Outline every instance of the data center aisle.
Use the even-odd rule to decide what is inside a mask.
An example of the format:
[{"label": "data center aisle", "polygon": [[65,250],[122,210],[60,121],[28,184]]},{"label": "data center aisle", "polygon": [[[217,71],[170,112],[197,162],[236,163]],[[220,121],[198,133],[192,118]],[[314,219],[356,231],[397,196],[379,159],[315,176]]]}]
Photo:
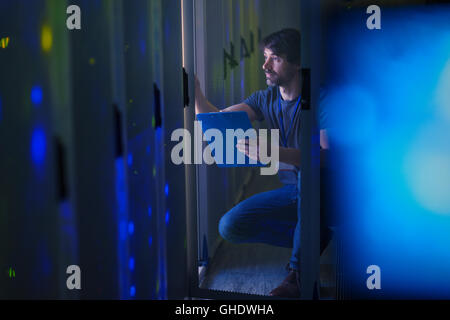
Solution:
[{"label": "data center aisle", "polygon": [[[217,250],[213,258],[200,288],[261,295],[266,295],[283,280],[287,273],[285,267],[290,257],[291,249],[278,247],[262,244],[235,244],[222,240],[221,244]],[[282,186],[278,180],[277,176],[261,176],[256,170],[245,190],[243,198],[247,198],[257,193],[271,190]]]}]

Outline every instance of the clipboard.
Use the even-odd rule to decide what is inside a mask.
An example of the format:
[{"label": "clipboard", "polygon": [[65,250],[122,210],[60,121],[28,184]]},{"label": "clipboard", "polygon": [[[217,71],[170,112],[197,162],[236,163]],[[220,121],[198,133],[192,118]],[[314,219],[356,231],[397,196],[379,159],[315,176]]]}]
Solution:
[{"label": "clipboard", "polygon": [[[237,143],[238,138],[235,136],[233,140],[233,160],[230,164],[231,155],[227,160],[227,144],[226,140],[227,134],[226,130],[231,129],[235,131],[241,129],[245,132],[249,129],[253,129],[247,114],[245,111],[237,111],[235,112],[219,112],[203,113],[197,114],[197,120],[202,122],[201,123],[203,134],[210,129],[216,129],[220,131],[223,139],[222,158],[220,159],[220,155],[216,155],[214,148],[212,151],[212,155],[218,167],[264,167],[266,165],[258,161],[252,160],[247,156],[239,151],[235,146]],[[252,130],[254,134],[249,134],[245,136],[246,138],[257,139],[256,130]],[[241,154],[241,160],[243,155],[245,161],[242,163],[238,163],[238,153]],[[210,146],[214,141],[207,141]]]}]

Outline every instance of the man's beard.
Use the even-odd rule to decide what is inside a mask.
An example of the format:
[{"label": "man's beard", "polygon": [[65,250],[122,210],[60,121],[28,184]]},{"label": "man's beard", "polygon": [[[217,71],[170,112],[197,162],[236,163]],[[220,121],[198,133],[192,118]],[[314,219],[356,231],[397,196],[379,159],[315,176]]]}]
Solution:
[{"label": "man's beard", "polygon": [[[270,79],[266,77],[266,83],[267,85],[272,87],[277,86],[281,85],[280,84],[280,79],[281,78],[277,77]],[[271,75],[274,75],[274,73],[271,73]]]},{"label": "man's beard", "polygon": [[270,79],[266,77],[266,83],[267,85],[272,87],[277,86],[283,86],[288,84],[294,77],[295,73],[293,72],[291,73],[285,74],[284,77],[281,77],[277,74],[273,73],[269,73],[269,75],[274,75],[274,77]]}]

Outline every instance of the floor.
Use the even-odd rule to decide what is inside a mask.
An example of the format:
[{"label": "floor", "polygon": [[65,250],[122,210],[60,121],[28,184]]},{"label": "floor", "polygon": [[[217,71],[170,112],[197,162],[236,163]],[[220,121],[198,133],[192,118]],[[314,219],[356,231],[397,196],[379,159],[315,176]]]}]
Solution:
[{"label": "floor", "polygon": [[234,244],[223,241],[216,254],[209,268],[201,287],[206,288],[223,291],[246,293],[262,295],[266,295],[283,280],[287,273],[284,268],[289,260],[291,249],[280,248],[263,244]]}]

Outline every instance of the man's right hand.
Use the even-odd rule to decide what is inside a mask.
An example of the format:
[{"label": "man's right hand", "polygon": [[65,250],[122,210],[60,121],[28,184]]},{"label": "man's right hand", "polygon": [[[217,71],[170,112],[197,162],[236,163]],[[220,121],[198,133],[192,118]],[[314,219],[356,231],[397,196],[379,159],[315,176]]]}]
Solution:
[{"label": "man's right hand", "polygon": [[200,82],[197,76],[194,73],[195,89],[195,110],[196,114],[201,113],[216,112],[220,111],[218,109],[207,100],[201,89]]}]

